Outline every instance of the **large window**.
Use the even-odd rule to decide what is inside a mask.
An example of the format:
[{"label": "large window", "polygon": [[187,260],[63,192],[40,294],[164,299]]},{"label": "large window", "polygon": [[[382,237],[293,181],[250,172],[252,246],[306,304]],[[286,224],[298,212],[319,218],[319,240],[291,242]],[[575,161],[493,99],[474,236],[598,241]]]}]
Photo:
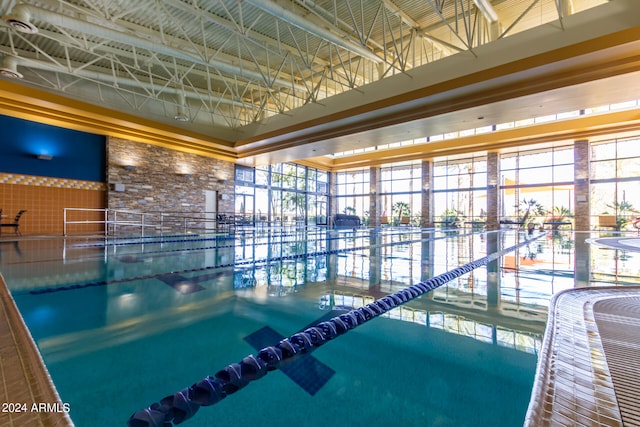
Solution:
[{"label": "large window", "polygon": [[591,215],[614,215],[622,229],[629,228],[632,221],[640,207],[640,193],[637,189],[640,182],[640,137],[636,137],[593,144],[591,148]]},{"label": "large window", "polygon": [[380,216],[389,218],[391,224],[396,224],[400,223],[402,217],[410,217],[413,224],[420,225],[421,209],[421,202],[422,176],[420,163],[400,163],[382,167],[381,170],[380,190],[382,207]]},{"label": "large window", "polygon": [[337,205],[337,212],[342,213],[354,214],[364,218],[369,215],[370,199],[370,174],[368,169],[364,170],[354,170],[342,172],[337,174],[337,183],[336,187],[337,195],[336,199]]},{"label": "large window", "polygon": [[434,213],[436,222],[445,223],[449,226],[461,226],[464,221],[484,221],[486,217],[487,158],[478,157],[462,159],[449,159],[436,161],[433,168],[434,174],[432,187],[434,196]]},{"label": "large window", "polygon": [[273,224],[326,224],[326,215],[328,195],[328,174],[323,171],[294,164],[285,163],[268,166],[262,166],[252,169],[241,166],[236,166],[236,185],[235,189],[236,207],[236,214],[242,214],[246,217],[253,216],[259,221],[267,221]]},{"label": "large window", "polygon": [[574,196],[574,152],[573,147],[557,147],[506,154],[501,157],[500,166],[501,181],[500,188],[502,200],[502,210],[500,214],[503,219],[519,223],[541,223],[553,217],[558,220],[568,220],[573,216],[574,208],[573,204]]}]

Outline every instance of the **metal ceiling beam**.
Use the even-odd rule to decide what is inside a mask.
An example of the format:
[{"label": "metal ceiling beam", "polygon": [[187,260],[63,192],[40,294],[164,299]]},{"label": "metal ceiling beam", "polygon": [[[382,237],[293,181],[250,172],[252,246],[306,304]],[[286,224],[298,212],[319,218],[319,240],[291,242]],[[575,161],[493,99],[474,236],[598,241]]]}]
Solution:
[{"label": "metal ceiling beam", "polygon": [[[88,34],[160,54],[198,64],[205,67],[212,67],[228,74],[240,76],[259,81],[264,81],[264,76],[260,73],[219,61],[207,61],[197,55],[188,53],[189,48],[182,49],[170,47],[160,43],[154,42],[104,26],[86,22],[81,20],[26,4],[19,4],[14,8],[13,13],[3,18],[24,17],[30,17],[63,28]],[[288,80],[274,79],[273,83],[286,88],[293,88],[306,93],[307,89],[303,86]],[[18,24],[12,26],[19,31],[24,27]],[[164,39],[157,33],[153,39],[158,40]]]},{"label": "metal ceiling beam", "polygon": [[[298,50],[294,47],[288,45],[278,41],[276,49],[269,47],[277,42],[272,37],[268,37],[251,29],[244,28],[242,33],[238,28],[227,20],[197,7],[195,5],[189,4],[176,0],[164,0],[165,4],[181,11],[191,13],[201,18],[207,22],[213,24],[244,38],[250,43],[267,51],[274,55],[278,55],[284,58],[281,49],[292,54],[298,54]],[[315,63],[322,67],[329,65],[329,63],[319,58],[315,58]]]},{"label": "metal ceiling beam", "polygon": [[[217,97],[213,96],[209,93],[200,93],[170,86],[165,86],[158,89],[158,85],[148,82],[131,78],[127,78],[111,74],[107,74],[82,68],[77,68],[69,69],[62,66],[30,58],[10,56],[6,55],[4,61],[12,61],[14,65],[19,65],[27,68],[36,69],[44,71],[68,74],[72,76],[109,84],[117,89],[121,86],[146,89],[151,92],[165,93],[177,96],[184,96],[198,100],[206,98],[218,103],[245,108],[259,108],[250,104],[249,105],[222,97]],[[155,99],[159,98],[156,96],[147,95]],[[144,95],[134,91],[137,95],[144,96]]]},{"label": "metal ceiling beam", "polygon": [[351,40],[347,34],[336,35],[329,29],[316,24],[307,18],[301,16],[270,0],[245,0],[245,2],[265,12],[314,35],[326,41],[369,60],[376,63],[382,63],[384,60],[364,46]]},{"label": "metal ceiling beam", "polygon": [[498,16],[491,4],[488,0],[473,0],[473,2],[483,15],[488,22],[492,24],[498,22]]}]

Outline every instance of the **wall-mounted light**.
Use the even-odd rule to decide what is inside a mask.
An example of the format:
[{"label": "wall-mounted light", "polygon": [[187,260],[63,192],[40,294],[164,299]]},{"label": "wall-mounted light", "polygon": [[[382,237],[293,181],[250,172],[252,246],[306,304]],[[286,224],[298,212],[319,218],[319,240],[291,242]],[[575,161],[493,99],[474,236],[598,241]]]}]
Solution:
[{"label": "wall-mounted light", "polygon": [[192,176],[192,174],[187,172],[180,172],[176,173],[176,175],[181,176],[187,178]]},{"label": "wall-mounted light", "polygon": [[138,166],[132,165],[124,165],[123,168],[128,171],[135,171],[137,167]]},{"label": "wall-mounted light", "polygon": [[53,156],[52,156],[48,154],[40,154],[36,155],[36,158],[40,160],[52,160]]}]

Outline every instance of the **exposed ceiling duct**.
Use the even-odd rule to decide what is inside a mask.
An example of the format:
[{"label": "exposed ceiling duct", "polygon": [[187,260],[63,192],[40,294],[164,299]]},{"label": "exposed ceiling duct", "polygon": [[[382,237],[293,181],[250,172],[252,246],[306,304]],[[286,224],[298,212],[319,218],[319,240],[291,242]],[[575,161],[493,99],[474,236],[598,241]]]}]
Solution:
[{"label": "exposed ceiling duct", "polygon": [[178,96],[178,101],[176,114],[173,118],[177,121],[185,122],[189,121],[189,118],[185,110],[185,98],[184,93],[179,93]]},{"label": "exposed ceiling duct", "polygon": [[16,6],[11,14],[1,17],[5,22],[14,29],[23,33],[34,34],[38,32],[37,27],[31,23],[31,14],[28,8],[23,5]]},{"label": "exposed ceiling duct", "polygon": [[2,65],[0,68],[0,75],[10,78],[21,79],[24,77],[21,73],[17,71],[17,58],[10,56],[4,56]]}]

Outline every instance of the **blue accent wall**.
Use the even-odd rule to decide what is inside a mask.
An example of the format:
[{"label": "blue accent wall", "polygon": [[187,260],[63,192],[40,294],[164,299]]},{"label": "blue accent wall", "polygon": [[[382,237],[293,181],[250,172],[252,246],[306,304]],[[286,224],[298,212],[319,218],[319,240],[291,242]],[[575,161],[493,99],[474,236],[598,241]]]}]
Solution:
[{"label": "blue accent wall", "polygon": [[[101,182],[105,182],[106,166],[106,137],[57,127],[0,115],[0,172]],[[51,156],[52,160],[41,160],[36,157],[41,154]]]}]

